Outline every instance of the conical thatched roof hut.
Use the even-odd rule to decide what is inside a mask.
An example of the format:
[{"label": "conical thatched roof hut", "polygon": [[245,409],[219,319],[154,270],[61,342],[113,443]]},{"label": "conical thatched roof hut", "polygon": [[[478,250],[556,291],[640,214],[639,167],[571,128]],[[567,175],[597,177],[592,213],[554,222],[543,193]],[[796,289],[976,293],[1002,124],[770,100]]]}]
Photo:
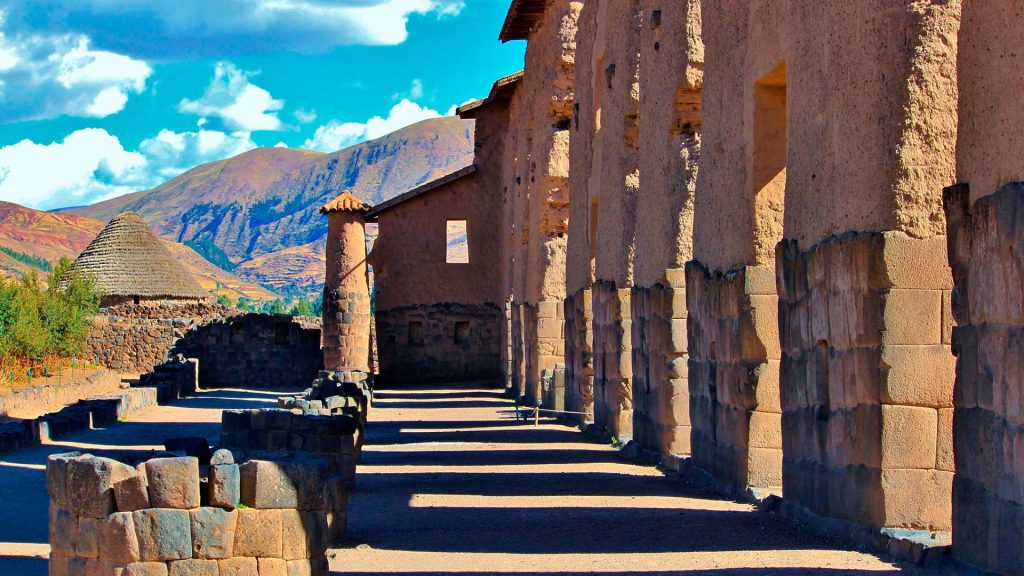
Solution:
[{"label": "conical thatched roof hut", "polygon": [[72,264],[71,268],[93,276],[105,295],[105,304],[119,300],[141,299],[152,300],[199,300],[208,296],[192,275],[176,261],[139,215],[133,212],[126,212],[114,217]]}]

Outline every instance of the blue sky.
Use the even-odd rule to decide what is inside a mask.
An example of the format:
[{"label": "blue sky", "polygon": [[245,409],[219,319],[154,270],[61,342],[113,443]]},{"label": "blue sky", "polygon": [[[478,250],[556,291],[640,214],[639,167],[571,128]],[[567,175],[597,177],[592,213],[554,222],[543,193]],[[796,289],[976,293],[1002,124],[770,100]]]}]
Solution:
[{"label": "blue sky", "polygon": [[0,199],[42,209],[86,204],[157,185],[200,163],[232,156],[257,146],[279,145],[331,151],[383,134],[422,119],[451,113],[452,107],[487,94],[493,80],[522,68],[525,43],[500,44],[497,37],[509,0],[123,0],[0,0]]}]

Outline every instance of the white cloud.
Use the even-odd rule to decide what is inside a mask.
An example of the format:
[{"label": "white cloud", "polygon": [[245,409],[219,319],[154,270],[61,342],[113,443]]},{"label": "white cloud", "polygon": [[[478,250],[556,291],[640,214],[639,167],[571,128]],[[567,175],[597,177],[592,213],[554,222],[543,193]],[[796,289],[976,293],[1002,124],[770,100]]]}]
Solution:
[{"label": "white cloud", "polygon": [[470,98],[462,103],[453,105],[446,111],[445,116],[453,116],[457,114],[457,109],[465,105],[479,100],[474,98]]},{"label": "white cloud", "polygon": [[375,139],[422,120],[441,117],[440,113],[435,110],[424,107],[407,99],[403,99],[392,107],[387,117],[375,116],[364,123],[332,121],[319,127],[311,139],[306,140],[304,147],[309,149],[332,152],[368,140]]},{"label": "white cloud", "polygon": [[307,110],[301,108],[294,110],[293,114],[297,121],[302,124],[307,124],[312,122],[317,119],[317,114],[315,110]]},{"label": "white cloud", "polygon": [[[284,50],[321,52],[340,45],[393,45],[403,43],[408,35],[407,24],[411,15],[431,15],[441,17],[457,15],[465,5],[465,0],[216,0],[134,0],[130,2],[105,0],[0,0],[0,8],[8,13],[5,30],[9,32],[46,30],[88,35],[105,49],[145,58],[210,58]],[[126,33],[125,24],[128,20],[136,33]]]},{"label": "white cloud", "polygon": [[103,129],[89,128],[72,132],[60,142],[41,144],[26,140],[0,148],[0,199],[40,209],[49,209],[88,204],[128,193],[151,188],[200,164],[233,156],[254,148],[255,144],[248,133],[229,134],[215,131],[177,133],[165,130],[141,143],[137,151],[126,150],[117,138]]},{"label": "white cloud", "polygon": [[[143,92],[153,71],[147,63],[120,54],[93,49],[89,39],[80,35],[20,35],[16,38],[0,34],[0,122],[53,118],[64,115],[83,117],[104,117],[123,111],[130,95]],[[4,15],[0,11],[0,23]]]},{"label": "white cloud", "polygon": [[240,131],[277,131],[285,128],[277,113],[283,108],[284,102],[273,98],[268,91],[249,82],[249,78],[254,75],[241,70],[229,62],[222,62],[215,65],[214,77],[201,98],[197,100],[183,99],[178,106],[179,112],[219,118],[229,130]]},{"label": "white cloud", "polygon": [[410,91],[409,98],[413,100],[417,100],[423,96],[423,84],[421,79],[413,79],[411,85]]}]

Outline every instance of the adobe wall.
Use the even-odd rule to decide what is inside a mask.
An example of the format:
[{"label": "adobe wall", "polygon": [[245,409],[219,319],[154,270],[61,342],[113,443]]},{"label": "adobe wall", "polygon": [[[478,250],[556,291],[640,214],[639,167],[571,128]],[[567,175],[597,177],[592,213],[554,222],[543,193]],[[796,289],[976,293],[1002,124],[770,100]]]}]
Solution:
[{"label": "adobe wall", "polygon": [[333,211],[327,215],[328,221],[326,276],[323,298],[323,350],[325,367],[330,370],[354,369],[368,372],[370,359],[370,301],[366,253],[366,239],[363,214],[359,212],[343,211]]},{"label": "adobe wall", "polygon": [[342,478],[330,475],[326,461],[309,455],[279,455],[273,460],[249,460],[238,465],[228,450],[218,450],[207,468],[194,457],[155,458],[138,464],[76,453],[52,455],[47,462],[46,481],[51,501],[49,573],[55,576],[86,574],[280,574],[325,575],[329,572],[326,549],[344,536],[348,486]]},{"label": "adobe wall", "polygon": [[569,420],[579,424],[593,423],[594,417],[593,310],[591,287],[594,281],[595,237],[591,232],[596,224],[596,193],[590,183],[596,176],[594,168],[594,143],[597,130],[596,69],[594,62],[595,49],[601,49],[597,42],[598,28],[598,4],[592,0],[581,11],[578,21],[574,94],[573,117],[571,126],[569,180],[570,196],[566,267],[566,285],[567,295],[563,306],[565,322],[566,410],[577,414],[569,414]]},{"label": "adobe wall", "polygon": [[694,261],[687,266],[691,402],[695,461],[735,487],[775,489],[781,473],[784,498],[814,513],[865,525],[941,531],[950,528],[949,493],[953,473],[942,451],[953,433],[943,415],[949,409],[950,354],[942,307],[949,291],[938,190],[951,179],[956,116],[955,49],[960,3],[900,2],[882,9],[867,1],[776,4],[728,0],[704,7],[705,76],[703,147],[716,153],[702,155],[694,221]]},{"label": "adobe wall", "polygon": [[514,182],[512,192],[514,242],[513,301],[514,308],[512,344],[522,343],[522,350],[512,354],[522,358],[522,393],[532,402],[540,402],[541,373],[562,362],[564,353],[564,313],[566,252],[569,211],[569,131],[572,114],[577,22],[583,2],[568,0],[552,0],[531,32],[526,52],[523,82],[518,90],[510,123],[519,125],[521,132],[513,145],[518,161],[513,165]]},{"label": "adobe wall", "polygon": [[[476,380],[501,380],[501,356],[502,296],[500,290],[500,240],[494,233],[494,221],[500,210],[500,195],[481,185],[480,173],[474,173],[444,185],[379,214],[379,235],[371,255],[375,276],[375,318],[380,369],[379,385],[398,386],[421,382],[452,382]],[[446,264],[447,220],[467,220],[469,264]]]},{"label": "adobe wall", "polygon": [[[589,83],[578,81],[579,91],[588,91],[577,115],[581,137],[593,139],[589,157],[590,171],[588,176],[586,156],[582,171],[572,173],[589,191],[589,213],[585,233],[594,263],[594,283],[592,287],[592,345],[594,380],[594,418],[596,425],[622,440],[631,439],[633,431],[633,401],[630,292],[633,279],[634,253],[634,232],[639,181],[639,64],[641,8],[638,0],[619,2],[600,0],[586,3],[584,10],[588,35],[580,35],[580,44],[591,43],[585,50],[590,59],[579,64],[590,69],[583,78]],[[574,302],[587,299],[578,291],[582,269],[573,272]],[[574,349],[585,349],[585,335],[576,332]],[[571,388],[579,389],[580,381],[574,378]]]},{"label": "adobe wall", "polygon": [[642,0],[645,21],[640,34],[640,67],[644,76],[639,108],[640,185],[637,198],[635,233],[636,249],[634,283],[631,295],[634,426],[634,439],[642,446],[667,458],[690,455],[689,393],[687,375],[686,291],[684,265],[692,256],[693,211],[700,145],[703,50],[700,1],[668,2],[664,0]]},{"label": "adobe wall", "polygon": [[957,325],[953,334],[953,347],[957,355],[954,411],[956,472],[953,485],[953,550],[960,560],[986,570],[1015,575],[1024,574],[1024,557],[1020,554],[1024,537],[1024,460],[1020,459],[1022,412],[1022,328],[1024,324],[1024,276],[1018,247],[1022,245],[1021,209],[1024,198],[1024,158],[1021,154],[1024,125],[1024,112],[1018,104],[1024,84],[1019,57],[1019,32],[1024,22],[1019,3],[1006,0],[965,0],[959,42],[960,91],[956,178],[960,184],[948,190],[946,200],[949,231],[949,257],[955,283],[950,308]]},{"label": "adobe wall", "polygon": [[83,351],[84,358],[90,362],[95,361],[101,366],[124,373],[145,373],[167,360],[176,340],[182,337],[192,328],[212,321],[239,315],[240,311],[205,302],[184,303],[161,301],[157,302],[143,302],[137,305],[130,302],[103,308],[95,318]]}]

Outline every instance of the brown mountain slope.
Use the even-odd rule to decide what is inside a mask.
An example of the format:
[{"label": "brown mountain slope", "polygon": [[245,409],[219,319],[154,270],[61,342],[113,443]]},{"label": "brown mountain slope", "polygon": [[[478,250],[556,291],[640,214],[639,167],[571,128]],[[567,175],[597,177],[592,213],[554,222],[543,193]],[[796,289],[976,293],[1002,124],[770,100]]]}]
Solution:
[{"label": "brown mountain slope", "polygon": [[[180,242],[210,240],[237,263],[322,241],[326,233],[326,220],[317,209],[345,189],[350,189],[363,199],[375,205],[426,181],[472,163],[473,147],[473,122],[450,117],[420,122],[378,139],[328,154],[281,148],[258,149],[227,160],[202,165],[154,189],[81,208],[70,208],[68,212],[104,220],[127,208],[141,214],[157,233]],[[301,277],[291,284],[295,287],[323,282],[321,278]],[[292,258],[295,253],[285,252],[280,256]]]},{"label": "brown mountain slope", "polygon": [[[0,201],[0,245],[27,254],[53,262],[64,256],[74,259],[104,227],[104,222],[71,214],[42,212],[11,203]],[[211,264],[190,248],[178,243],[163,239],[166,248],[194,275],[202,287],[212,293],[224,294],[234,298],[244,295],[253,299],[269,300],[276,297],[273,293],[256,284],[247,282]],[[0,252],[0,277],[15,278],[33,268]]]}]

